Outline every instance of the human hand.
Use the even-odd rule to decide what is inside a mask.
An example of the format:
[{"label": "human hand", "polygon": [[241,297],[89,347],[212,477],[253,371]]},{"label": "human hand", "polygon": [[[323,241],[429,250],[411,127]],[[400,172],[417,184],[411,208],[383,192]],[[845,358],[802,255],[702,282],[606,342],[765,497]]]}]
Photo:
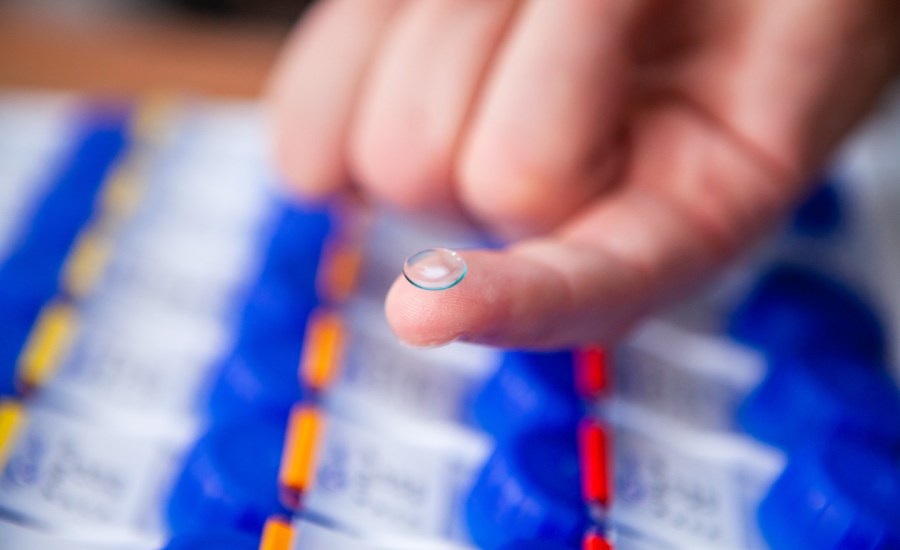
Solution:
[{"label": "human hand", "polygon": [[552,347],[610,340],[640,316],[695,285],[763,231],[804,192],[804,184],[836,144],[867,111],[900,66],[900,3],[890,0],[329,0],[317,5],[292,36],[271,86],[279,163],[287,178],[309,197],[328,194],[353,181],[378,199],[410,208],[457,206],[486,225],[522,239],[503,251],[464,251],[470,271],[463,283],[441,293],[417,289],[399,277],[385,300],[388,320],[400,338],[415,345],[434,345],[458,339],[514,347]]}]

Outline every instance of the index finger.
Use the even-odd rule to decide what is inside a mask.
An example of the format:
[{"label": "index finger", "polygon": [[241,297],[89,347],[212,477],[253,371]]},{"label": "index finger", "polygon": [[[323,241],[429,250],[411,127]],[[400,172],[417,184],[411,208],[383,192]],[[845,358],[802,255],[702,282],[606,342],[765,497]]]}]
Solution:
[{"label": "index finger", "polygon": [[385,304],[388,321],[399,338],[414,345],[435,345],[458,340],[521,348],[554,348],[586,343],[606,343],[620,335],[633,321],[699,282],[757,234],[792,201],[799,187],[768,171],[766,166],[716,127],[684,106],[670,106],[655,114],[636,135],[636,148],[631,158],[632,169],[619,191],[597,201],[550,238],[525,241],[500,252],[468,251],[460,253],[469,265],[466,277],[459,285],[439,293],[419,289],[398,278],[391,289]]}]

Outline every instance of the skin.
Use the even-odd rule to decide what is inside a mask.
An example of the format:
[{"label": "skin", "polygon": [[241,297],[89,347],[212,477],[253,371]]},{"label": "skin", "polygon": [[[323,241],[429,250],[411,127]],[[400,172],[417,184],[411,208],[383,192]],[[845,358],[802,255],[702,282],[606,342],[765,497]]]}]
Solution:
[{"label": "skin", "polygon": [[270,85],[279,165],[301,195],[316,198],[338,192],[352,182],[374,199],[407,208],[457,211],[512,239],[504,251],[464,251],[470,273],[460,285],[443,292],[422,291],[399,277],[386,298],[387,319],[400,339],[419,347],[462,340],[514,347],[542,348],[610,342],[639,317],[688,291],[753,241],[807,191],[805,185],[840,140],[867,114],[900,67],[900,3],[890,0],[329,0],[320,2],[294,31]]}]

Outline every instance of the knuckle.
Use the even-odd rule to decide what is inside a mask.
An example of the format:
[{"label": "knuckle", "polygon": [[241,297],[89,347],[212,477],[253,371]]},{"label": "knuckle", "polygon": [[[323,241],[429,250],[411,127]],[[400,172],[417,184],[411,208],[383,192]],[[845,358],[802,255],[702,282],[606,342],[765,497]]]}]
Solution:
[{"label": "knuckle", "polygon": [[494,139],[488,140],[481,139],[474,142],[463,155],[458,168],[458,178],[460,199],[469,210],[489,223],[504,226],[510,225],[525,230],[536,229],[546,225],[548,207],[558,198],[553,196],[553,176],[546,168],[524,160],[526,156],[522,150],[509,142]]},{"label": "knuckle", "polygon": [[350,161],[354,175],[362,185],[387,202],[405,208],[416,208],[430,206],[447,199],[446,187],[448,182],[449,148],[431,145],[415,131],[407,131],[398,126],[376,122],[362,125],[354,135],[351,146]]}]

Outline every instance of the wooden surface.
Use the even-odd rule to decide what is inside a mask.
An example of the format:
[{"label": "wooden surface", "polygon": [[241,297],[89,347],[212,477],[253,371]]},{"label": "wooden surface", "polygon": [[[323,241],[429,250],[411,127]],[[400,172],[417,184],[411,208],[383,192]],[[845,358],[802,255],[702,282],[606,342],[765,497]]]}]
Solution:
[{"label": "wooden surface", "polygon": [[242,97],[254,97],[262,90],[268,73],[290,26],[272,23],[176,18],[158,16],[91,18],[61,18],[17,11],[0,6],[0,87],[78,90],[106,94],[130,94],[161,91],[172,91]]}]

